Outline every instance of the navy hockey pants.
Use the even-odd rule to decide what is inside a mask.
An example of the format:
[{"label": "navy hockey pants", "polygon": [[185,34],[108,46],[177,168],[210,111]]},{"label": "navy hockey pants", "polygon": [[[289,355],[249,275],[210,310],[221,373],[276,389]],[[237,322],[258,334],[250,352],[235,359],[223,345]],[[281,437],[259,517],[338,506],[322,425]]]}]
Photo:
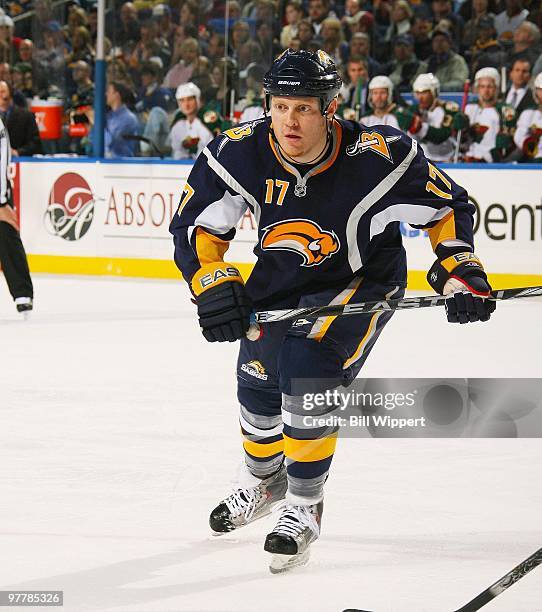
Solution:
[{"label": "navy hockey pants", "polygon": [[[240,420],[246,465],[255,476],[263,477],[276,471],[285,460],[287,468],[288,480],[287,502],[294,504],[313,504],[323,498],[323,486],[329,470],[335,448],[338,431],[338,427],[315,427],[308,423],[306,410],[303,405],[303,395],[349,385],[358,374],[385,325],[391,319],[392,311],[379,313],[337,317],[322,317],[308,321],[304,319],[265,324],[262,338],[255,342],[242,338],[237,367]],[[303,296],[298,302],[299,307],[318,305],[352,303],[402,297],[405,290],[397,285],[385,285],[366,279],[355,277],[341,288]],[[311,416],[329,415],[334,408],[327,406],[311,410]]]}]

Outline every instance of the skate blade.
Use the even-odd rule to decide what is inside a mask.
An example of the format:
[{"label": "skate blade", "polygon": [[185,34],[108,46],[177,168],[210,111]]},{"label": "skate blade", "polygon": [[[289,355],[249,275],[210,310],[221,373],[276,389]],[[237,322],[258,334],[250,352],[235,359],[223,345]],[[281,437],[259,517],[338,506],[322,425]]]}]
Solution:
[{"label": "skate blade", "polygon": [[309,562],[310,553],[309,548],[303,552],[295,555],[289,555],[273,554],[269,567],[270,572],[273,574],[283,573],[305,565]]}]

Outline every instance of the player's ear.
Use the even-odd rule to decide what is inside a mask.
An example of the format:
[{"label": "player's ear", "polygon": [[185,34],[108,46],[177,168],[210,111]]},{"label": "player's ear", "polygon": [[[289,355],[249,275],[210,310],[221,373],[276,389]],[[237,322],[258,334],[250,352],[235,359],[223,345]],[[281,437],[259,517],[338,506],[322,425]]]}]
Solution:
[{"label": "player's ear", "polygon": [[332,120],[333,117],[337,110],[338,106],[338,102],[337,98],[334,98],[329,105],[327,110],[326,112],[326,116],[328,120]]}]

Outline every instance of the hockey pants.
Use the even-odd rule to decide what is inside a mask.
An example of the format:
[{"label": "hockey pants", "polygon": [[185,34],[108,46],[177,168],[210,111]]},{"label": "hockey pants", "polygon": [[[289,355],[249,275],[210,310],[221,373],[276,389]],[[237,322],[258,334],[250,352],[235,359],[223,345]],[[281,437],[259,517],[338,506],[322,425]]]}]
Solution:
[{"label": "hockey pants", "polygon": [[[315,427],[306,416],[327,416],[333,413],[334,406],[325,406],[306,412],[303,396],[307,393],[321,392],[350,384],[358,374],[385,325],[391,319],[392,312],[336,317],[323,317],[309,321],[303,319],[265,324],[262,338],[257,342],[242,339],[237,367],[240,420],[246,465],[255,476],[264,477],[276,471],[285,460],[287,468],[288,484],[287,503],[303,505],[316,503],[323,498],[323,486],[328,474],[336,445],[338,427]],[[356,277],[342,287],[303,296],[298,303],[299,307],[330,304],[342,304],[403,297],[404,289],[396,285],[385,285],[366,279]]]}]

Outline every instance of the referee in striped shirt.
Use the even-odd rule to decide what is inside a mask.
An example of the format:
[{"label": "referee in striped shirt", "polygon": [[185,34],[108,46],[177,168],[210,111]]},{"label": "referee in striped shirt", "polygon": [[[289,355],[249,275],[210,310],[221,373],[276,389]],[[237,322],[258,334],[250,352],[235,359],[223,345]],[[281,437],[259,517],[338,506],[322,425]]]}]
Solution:
[{"label": "referee in striped shirt", "polygon": [[11,148],[7,129],[0,118],[0,264],[4,273],[9,290],[15,302],[17,311],[27,315],[33,306],[33,288],[25,251],[20,236],[17,219],[12,204],[11,185],[9,175],[11,156]]}]

